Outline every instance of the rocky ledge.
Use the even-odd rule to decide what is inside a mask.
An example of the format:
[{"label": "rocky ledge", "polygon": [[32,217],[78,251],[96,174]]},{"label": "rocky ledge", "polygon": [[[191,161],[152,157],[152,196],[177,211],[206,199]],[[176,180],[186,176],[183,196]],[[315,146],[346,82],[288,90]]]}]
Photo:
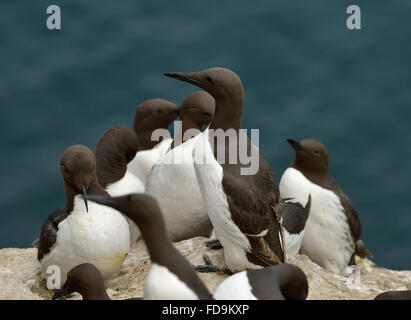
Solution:
[{"label": "rocky ledge", "polygon": [[[357,261],[358,269],[353,275],[345,277],[333,273],[322,268],[303,255],[299,255],[288,260],[289,263],[297,264],[306,274],[309,282],[309,294],[308,299],[315,300],[324,300],[372,299],[381,292],[392,290],[402,290],[411,289],[411,271],[395,271],[378,267],[369,260],[363,260]],[[48,290],[40,274],[40,266],[36,258],[37,250],[33,248],[25,249],[8,248],[0,250],[0,299],[29,299],[36,300],[51,299],[52,291]],[[139,241],[136,246],[131,250],[119,272],[106,282],[108,292],[112,299],[122,299],[142,296],[144,280],[150,267],[150,260],[143,241]],[[223,250],[209,250],[204,247],[205,238],[199,237],[175,243],[176,248],[194,265],[203,264],[202,256],[205,252],[216,265],[224,266]],[[228,276],[215,273],[198,273],[211,292]],[[71,299],[81,299],[78,295]]]}]

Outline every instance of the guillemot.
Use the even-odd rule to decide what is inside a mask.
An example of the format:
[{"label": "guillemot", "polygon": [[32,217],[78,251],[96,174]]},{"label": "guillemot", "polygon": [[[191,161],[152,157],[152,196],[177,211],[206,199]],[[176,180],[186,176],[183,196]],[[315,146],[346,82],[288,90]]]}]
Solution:
[{"label": "guillemot", "polygon": [[308,292],[308,284],[306,276],[302,270],[296,266],[288,264],[282,264],[261,269],[244,271],[231,276],[221,283],[212,297],[189,263],[174,247],[167,237],[161,211],[154,198],[148,195],[134,194],[111,198],[99,195],[87,195],[86,199],[112,207],[122,212],[138,224],[148,248],[152,264],[144,286],[144,299],[157,299],[161,300],[168,299],[228,299],[232,300],[241,299],[270,299],[274,300],[293,299],[306,299]]},{"label": "guillemot", "polygon": [[66,296],[74,292],[78,293],[82,296],[83,300],[111,300],[107,293],[105,286],[104,279],[102,275],[98,269],[92,264],[88,263],[83,263],[72,268],[67,274],[67,280],[62,288],[57,290],[53,295],[52,300],[55,300]]},{"label": "guillemot", "polygon": [[281,199],[284,204],[280,209],[277,217],[283,229],[283,235],[285,244],[283,245],[283,249],[286,253],[286,257],[294,256],[299,253],[303,237],[304,237],[306,222],[309,216],[311,205],[311,196],[310,194],[304,208],[300,203],[292,199]]},{"label": "guillemot", "polygon": [[317,140],[311,139],[306,139],[301,142],[290,139],[286,139],[295,151],[296,155],[295,161],[284,173],[281,179],[280,186],[281,197],[291,198],[303,203],[311,193],[312,200],[310,214],[307,222],[301,248],[301,252],[309,256],[313,261],[322,266],[337,273],[344,274],[349,264],[355,264],[354,254],[364,257],[373,255],[365,247],[364,243],[360,240],[361,236],[361,225],[357,211],[348,197],[338,185],[334,178],[328,173],[329,163],[328,151],[324,144]]},{"label": "guillemot", "polygon": [[[108,130],[102,135],[97,144],[96,151],[96,159],[97,177],[100,184],[111,196],[118,196],[131,193],[144,193],[145,187],[141,180],[127,169],[127,165],[135,156],[137,152],[138,139],[133,130],[121,126],[117,126]],[[130,243],[133,247],[140,235],[140,232],[134,222],[127,218],[130,228]]]},{"label": "guillemot", "polygon": [[88,193],[104,195],[108,196],[107,192],[102,188],[98,182],[96,174],[96,162],[94,153],[86,147],[81,145],[75,145],[68,148],[62,155],[60,161],[60,170],[63,176],[66,200],[66,207],[55,210],[42,224],[38,246],[38,257],[44,278],[48,277],[47,268],[52,265],[59,266],[61,277],[61,284],[65,284],[67,272],[76,265],[86,262],[92,263],[98,268],[105,278],[110,276],[119,270],[122,263],[130,248],[130,236],[128,223],[121,213],[111,208],[88,202],[81,198],[81,194],[85,195]]},{"label": "guillemot", "polygon": [[[216,104],[214,117],[209,127],[197,139],[193,152],[194,164],[196,175],[209,217],[213,225],[217,237],[224,248],[225,260],[230,271],[234,272],[265,267],[284,262],[284,256],[281,244],[280,225],[276,217],[280,198],[278,186],[274,173],[265,158],[251,142],[241,128],[241,124],[244,95],[243,85],[237,74],[225,68],[212,68],[204,71],[186,74],[178,73],[166,73],[165,75],[197,86],[208,92],[214,97]],[[242,175],[243,169],[247,166],[240,163],[231,164],[229,160],[233,155],[239,160],[239,154],[249,151],[257,155],[258,171],[254,174]],[[217,139],[216,146],[209,133],[209,129],[235,133],[235,147],[233,151],[231,139]],[[221,164],[217,161],[221,147],[225,156]],[[245,150],[239,150],[239,146],[244,139],[246,143]],[[206,267],[201,269],[206,272]]]},{"label": "guillemot", "polygon": [[172,149],[154,165],[150,174],[147,180],[146,189],[146,193],[154,197],[157,201],[164,215],[167,232],[171,241],[178,241],[199,236],[203,236],[207,237],[211,234],[212,226],[206,211],[198,184],[193,165],[192,158],[192,151],[196,140],[196,136],[192,137],[192,134],[199,134],[202,130],[202,125],[207,125],[211,122],[214,112],[215,103],[213,97],[204,91],[191,93],[182,104],[180,112],[181,126],[178,136],[185,142],[181,144],[175,143],[176,137],[174,139]]},{"label": "guillemot", "polygon": [[[79,293],[82,296],[83,300],[112,300],[107,293],[105,285],[104,279],[101,273],[93,264],[87,263],[83,263],[72,268],[67,274],[67,280],[62,288],[57,290],[53,295],[52,300],[63,298],[75,292]],[[125,300],[141,300],[141,298],[131,298]]]},{"label": "guillemot", "polygon": [[166,130],[170,125],[179,116],[179,106],[164,99],[155,98],[153,99],[148,99],[138,106],[135,116],[133,128],[137,135],[138,139],[138,151],[135,157],[128,165],[128,170],[134,174],[145,184],[148,176],[151,171],[152,167],[169,149],[172,142],[171,137],[163,138],[160,142],[155,140],[152,136],[154,131],[158,129],[162,129]]},{"label": "guillemot", "polygon": [[248,270],[237,273],[229,277],[220,284],[213,295],[213,298],[217,300],[305,300],[308,294],[309,288],[307,278],[303,271],[297,266],[290,264],[280,264],[256,270]]},{"label": "guillemot", "polygon": [[184,300],[211,299],[211,296],[207,289],[198,277],[188,262],[175,248],[167,236],[164,220],[160,209],[156,201],[153,197],[143,194],[132,194],[126,196],[110,198],[106,196],[96,195],[88,195],[84,197],[91,201],[114,208],[120,211],[134,221],[140,229],[151,259],[151,265],[149,273],[145,279],[144,292],[144,299],[153,300],[172,300],[179,299]]}]

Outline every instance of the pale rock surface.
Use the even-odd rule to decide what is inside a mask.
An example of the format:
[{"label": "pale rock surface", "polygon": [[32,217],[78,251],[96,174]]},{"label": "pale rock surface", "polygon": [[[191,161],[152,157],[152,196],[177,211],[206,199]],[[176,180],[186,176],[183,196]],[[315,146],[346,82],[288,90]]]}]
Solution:
[{"label": "pale rock surface", "polygon": [[[394,271],[378,267],[368,260],[358,260],[358,271],[353,275],[347,277],[335,274],[322,268],[311,261],[307,256],[298,255],[288,259],[288,263],[296,264],[306,273],[309,283],[309,294],[308,299],[372,299],[382,291],[411,289],[411,271]],[[40,266],[36,258],[37,252],[36,248],[22,249],[9,248],[0,250],[0,299],[51,299],[53,292],[46,288],[46,284],[40,274]],[[143,292],[144,280],[147,275],[150,265],[150,260],[144,243],[141,239],[127,256],[120,271],[106,282],[108,293],[112,299],[123,299],[142,296]],[[207,253],[213,263],[220,266],[224,266],[223,250],[210,250],[203,247],[207,238],[198,237],[175,243],[176,248],[194,265],[203,264],[202,254]],[[199,273],[199,275],[210,291],[214,292],[217,287],[228,275],[214,273]],[[75,295],[70,299],[80,299],[80,295]]]}]

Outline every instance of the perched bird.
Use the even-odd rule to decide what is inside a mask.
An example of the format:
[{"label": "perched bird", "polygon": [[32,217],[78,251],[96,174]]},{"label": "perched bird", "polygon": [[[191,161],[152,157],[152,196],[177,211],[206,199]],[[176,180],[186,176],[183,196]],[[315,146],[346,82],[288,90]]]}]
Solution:
[{"label": "perched bird", "polygon": [[[121,126],[117,126],[108,130],[102,135],[97,144],[96,151],[97,176],[100,184],[111,196],[118,196],[133,193],[144,193],[145,187],[141,180],[127,169],[127,165],[135,156],[137,152],[137,147],[138,143],[136,134],[130,129]],[[128,219],[130,230],[130,243],[132,247],[140,236],[140,232],[134,222]]]},{"label": "perched bird", "polygon": [[52,300],[58,299],[66,296],[74,292],[78,292],[82,296],[83,300],[111,300],[106,291],[103,275],[100,272],[93,264],[87,263],[83,263],[72,268],[67,274],[67,280],[62,288],[57,290],[53,296]]},{"label": "perched bird", "polygon": [[122,212],[138,224],[148,248],[152,264],[144,286],[144,299],[157,299],[161,300],[174,299],[188,299],[192,300],[203,299],[270,299],[274,300],[293,299],[305,299],[308,293],[308,283],[304,272],[296,266],[288,264],[283,264],[256,270],[244,271],[236,274],[223,281],[212,296],[199,278],[190,264],[174,247],[166,235],[164,222],[161,211],[154,198],[147,195],[136,194],[111,198],[99,195],[87,195],[85,199],[110,206]]},{"label": "perched bird", "polygon": [[329,158],[328,151],[324,144],[319,141],[311,139],[306,139],[300,142],[288,138],[289,143],[295,151],[296,155],[295,161],[283,174],[280,184],[280,190],[282,198],[292,198],[302,203],[311,195],[312,199],[310,214],[306,226],[301,248],[301,252],[307,255],[319,265],[336,273],[344,274],[349,264],[355,264],[354,253],[361,257],[372,256],[360,239],[361,235],[361,224],[356,210],[347,195],[343,192],[334,179],[328,172],[329,164]]},{"label": "perched bird", "polygon": [[86,195],[86,199],[94,202],[112,207],[120,211],[134,221],[140,229],[151,259],[151,265],[149,273],[145,279],[144,292],[144,299],[153,300],[180,300],[212,299],[209,292],[193,270],[191,266],[187,261],[175,248],[169,239],[168,239],[161,211],[155,199],[150,196],[142,194],[133,194],[120,197],[114,197]]},{"label": "perched bird", "polygon": [[286,257],[294,256],[298,254],[300,250],[302,241],[304,236],[306,223],[309,216],[310,209],[311,205],[311,196],[310,194],[304,208],[300,203],[296,202],[292,199],[282,199],[286,205],[282,206],[280,210],[279,209],[280,215],[277,217],[283,229],[284,235],[284,244],[283,248],[286,253]]},{"label": "perched bird", "polygon": [[178,241],[198,236],[203,236],[207,237],[211,234],[212,226],[206,211],[198,184],[193,165],[192,158],[193,147],[197,136],[192,137],[191,134],[199,134],[202,130],[202,125],[207,125],[211,122],[214,112],[214,98],[204,91],[191,93],[182,104],[180,112],[181,124],[181,130],[180,135],[185,142],[181,144],[176,143],[176,136],[174,139],[172,149],[154,165],[152,171],[147,180],[146,189],[146,193],[154,197],[157,201],[163,213],[169,238],[173,241]]},{"label": "perched bird", "polygon": [[[166,76],[190,83],[203,89],[213,96],[216,104],[214,117],[209,127],[198,137],[193,152],[195,172],[206,208],[217,237],[224,248],[225,260],[230,271],[234,272],[265,267],[285,262],[280,237],[280,225],[276,217],[276,212],[280,199],[277,181],[270,166],[264,157],[252,143],[241,128],[241,124],[244,96],[243,84],[237,74],[225,68],[212,68],[204,71],[186,74],[178,73],[165,73]],[[242,156],[252,154],[250,162],[242,161]],[[207,271],[206,267],[201,271]]]},{"label": "perched bird", "polygon": [[378,295],[373,299],[376,300],[411,300],[411,290],[405,290],[401,291],[390,291],[384,292]]},{"label": "perched bird", "polygon": [[179,106],[166,100],[157,98],[147,100],[138,106],[134,121],[134,130],[138,138],[138,151],[134,159],[128,163],[128,170],[134,174],[145,184],[148,176],[151,171],[153,165],[169,150],[172,140],[170,137],[162,139],[159,143],[152,134],[158,129],[166,130],[178,116],[180,111]]},{"label": "perched bird", "polygon": [[220,284],[213,295],[214,299],[219,300],[305,300],[308,294],[309,288],[307,278],[303,271],[297,266],[290,264],[280,264],[256,270],[248,270],[237,273],[229,277]]},{"label": "perched bird", "polygon": [[108,196],[107,192],[99,185],[96,174],[96,161],[94,153],[86,147],[81,145],[75,145],[68,148],[62,155],[60,161],[60,170],[63,176],[66,201],[66,207],[55,210],[42,224],[38,246],[38,259],[41,264],[43,276],[48,277],[47,268],[52,265],[59,266],[61,277],[61,284],[65,283],[67,272],[73,267],[84,262],[93,263],[106,278],[118,271],[130,248],[130,236],[128,223],[121,213],[113,209],[93,203],[89,203],[80,196],[89,193]]},{"label": "perched bird", "polygon": [[[92,264],[88,263],[84,263],[74,267],[68,272],[67,276],[67,280],[62,288],[57,290],[51,299],[54,300],[59,299],[67,296],[72,293],[77,292],[82,296],[83,300],[112,300],[107,293],[103,277],[99,270]],[[125,299],[128,300],[142,300],[139,298]]]}]

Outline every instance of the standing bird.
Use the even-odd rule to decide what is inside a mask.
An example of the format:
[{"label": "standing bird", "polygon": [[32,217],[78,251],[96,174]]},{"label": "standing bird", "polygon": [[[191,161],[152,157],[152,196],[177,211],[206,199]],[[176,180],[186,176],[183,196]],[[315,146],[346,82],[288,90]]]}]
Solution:
[{"label": "standing bird", "polygon": [[[112,196],[118,196],[133,193],[144,193],[145,187],[141,180],[127,169],[127,164],[136,156],[138,142],[136,134],[130,129],[121,126],[117,126],[108,130],[102,135],[97,144],[96,151],[96,157],[97,175],[100,185]],[[130,228],[130,243],[133,247],[140,235],[140,232],[132,220],[128,220]]]},{"label": "standing bird", "polygon": [[172,244],[166,235],[164,222],[161,211],[154,198],[150,196],[138,194],[112,198],[99,195],[95,196],[91,195],[86,196],[86,199],[110,206],[124,213],[138,225],[141,231],[149,252],[152,264],[144,286],[144,299],[152,299],[165,300],[178,299],[191,300],[204,299],[208,300],[213,299],[245,300],[249,299],[270,300],[304,300],[308,293],[308,284],[306,276],[303,271],[296,266],[288,264],[277,265],[257,270],[249,270],[238,273],[224,280],[219,286],[212,297],[209,292],[197,275],[189,263]]},{"label": "standing bird", "polygon": [[[213,97],[204,91],[199,91],[191,94],[185,99],[182,105],[180,113],[181,122],[181,131],[178,135],[183,138],[184,143],[178,144],[175,137],[173,142],[172,149],[154,165],[146,183],[146,193],[154,197],[157,201],[164,215],[167,232],[170,240],[174,242],[198,236],[210,236],[212,226],[206,210],[203,201],[193,166],[192,156],[192,152],[196,139],[198,135],[202,130],[202,126],[207,125],[210,123],[214,114],[215,103]],[[195,137],[190,136],[193,134],[197,134]]]},{"label": "standing bird", "polygon": [[307,222],[301,248],[301,252],[307,255],[319,265],[336,273],[344,274],[349,264],[355,264],[354,255],[356,254],[361,257],[372,256],[360,239],[361,235],[361,224],[356,210],[348,197],[342,190],[332,176],[328,174],[329,162],[328,151],[324,144],[314,139],[306,139],[301,142],[290,139],[286,139],[295,151],[296,155],[294,163],[284,172],[280,184],[281,197],[292,198],[300,202],[305,201],[310,194],[312,198],[310,215]]},{"label": "standing bird", "polygon": [[47,268],[52,265],[58,266],[61,274],[61,284],[65,284],[67,272],[76,265],[87,262],[95,265],[106,279],[118,271],[130,248],[130,236],[128,223],[121,213],[113,209],[93,203],[89,203],[80,196],[89,193],[108,196],[107,192],[98,183],[96,172],[96,161],[94,153],[86,147],[81,145],[75,145],[68,148],[62,155],[60,161],[60,170],[63,176],[66,201],[66,206],[54,211],[42,224],[38,246],[38,260],[40,261],[44,278],[48,277]]},{"label": "standing bird", "polygon": [[148,176],[150,173],[153,165],[169,150],[172,140],[170,137],[166,138],[159,142],[158,140],[154,139],[153,134],[157,129],[167,130],[167,129],[179,115],[179,106],[166,100],[157,98],[153,99],[148,99],[138,106],[134,121],[134,130],[137,135],[138,141],[138,151],[135,157],[128,165],[128,170],[134,174],[145,184]]},{"label": "standing bird", "polygon": [[[266,267],[284,262],[284,257],[280,239],[280,225],[276,217],[280,199],[277,181],[270,166],[264,157],[250,141],[241,128],[241,124],[244,96],[243,84],[237,74],[225,68],[212,68],[204,71],[186,74],[178,73],[165,73],[166,76],[190,83],[203,89],[213,96],[216,104],[214,117],[209,127],[198,138],[193,152],[195,172],[209,217],[214,227],[215,232],[223,247],[227,266],[231,272]],[[241,164],[242,155],[251,153],[251,163]],[[258,166],[257,171],[252,174],[243,174],[247,168]],[[209,271],[216,271],[213,266]]]}]

